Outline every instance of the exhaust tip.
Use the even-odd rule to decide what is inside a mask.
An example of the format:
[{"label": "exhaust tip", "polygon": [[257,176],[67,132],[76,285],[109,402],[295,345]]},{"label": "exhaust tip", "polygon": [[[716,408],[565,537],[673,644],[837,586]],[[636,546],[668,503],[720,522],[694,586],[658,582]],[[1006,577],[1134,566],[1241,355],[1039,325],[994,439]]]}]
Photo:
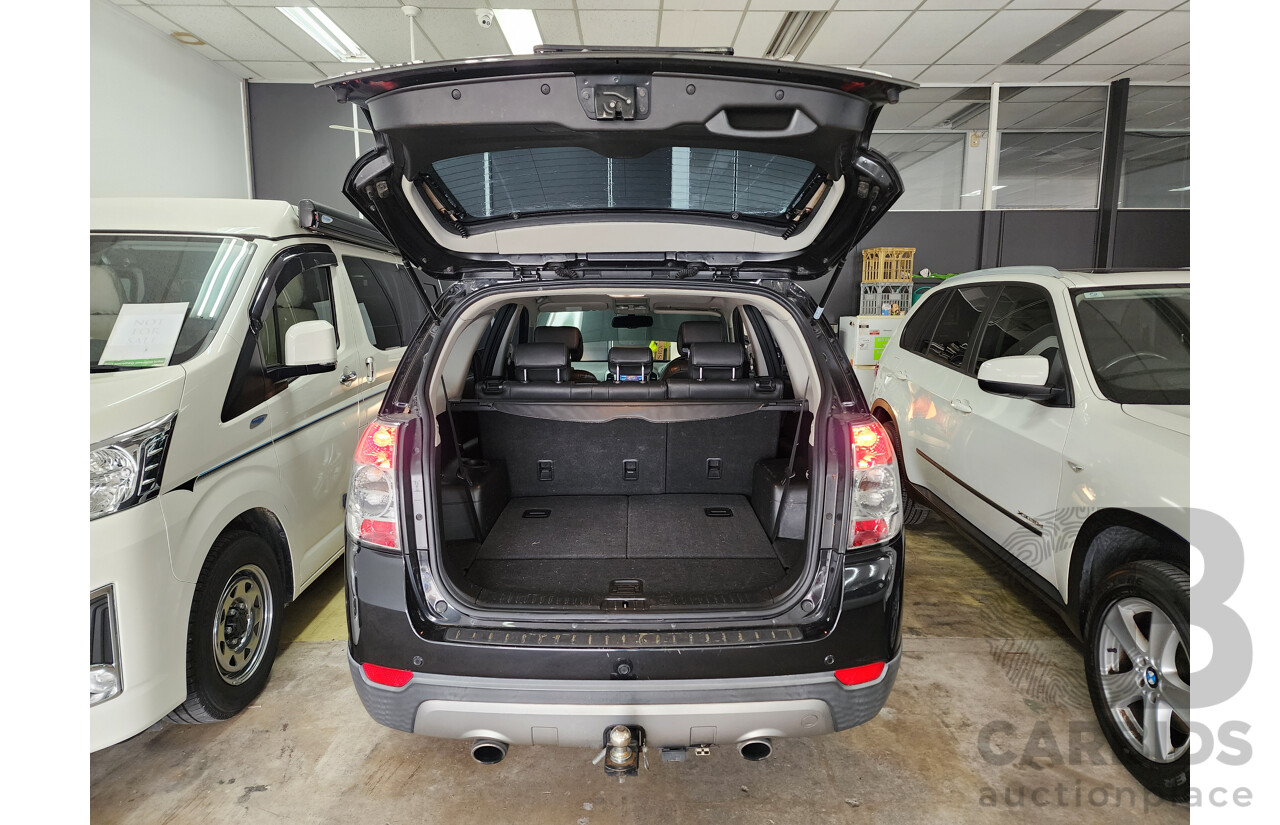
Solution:
[{"label": "exhaust tip", "polygon": [[494,740],[481,739],[473,742],[471,748],[471,754],[473,759],[480,764],[491,765],[500,763],[505,758],[508,748],[507,743]]},{"label": "exhaust tip", "polygon": [[772,744],[770,739],[764,738],[752,739],[739,743],[738,748],[739,752],[743,758],[749,761],[761,761],[769,757],[772,752]]}]

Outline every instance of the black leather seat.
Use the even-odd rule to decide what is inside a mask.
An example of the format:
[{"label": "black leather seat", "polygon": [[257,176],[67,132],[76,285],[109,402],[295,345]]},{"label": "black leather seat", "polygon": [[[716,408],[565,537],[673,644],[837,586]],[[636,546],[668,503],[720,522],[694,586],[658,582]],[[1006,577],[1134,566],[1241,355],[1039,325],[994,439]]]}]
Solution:
[{"label": "black leather seat", "polygon": [[698,342],[689,345],[689,370],[667,381],[667,394],[670,399],[773,399],[782,397],[782,389],[779,382],[771,378],[750,378],[744,345],[734,342]]},{"label": "black leather seat", "polygon": [[[532,339],[533,343],[559,343],[564,345],[568,352],[568,357],[571,362],[581,361],[584,350],[583,338],[581,332],[578,328],[569,326],[539,326],[534,329]],[[598,380],[595,375],[585,370],[571,369],[571,381],[582,383],[596,383]]]},{"label": "black leather seat", "polygon": [[568,351],[562,343],[528,343],[516,345],[513,349],[513,379],[494,383],[492,387],[487,385],[481,388],[482,394],[499,394],[511,398],[558,400],[568,400],[572,393],[571,371]]},{"label": "black leather seat", "polygon": [[692,343],[721,342],[725,340],[723,323],[716,321],[686,321],[680,325],[677,335],[677,346],[680,356],[668,363],[664,369],[661,377],[665,379],[682,377],[689,370],[688,347]]},{"label": "black leather seat", "polygon": [[604,386],[598,388],[605,391],[605,397],[611,400],[649,400],[666,398],[666,388],[664,384],[654,379],[652,353],[647,346],[616,346],[611,348],[609,355],[609,373]]}]

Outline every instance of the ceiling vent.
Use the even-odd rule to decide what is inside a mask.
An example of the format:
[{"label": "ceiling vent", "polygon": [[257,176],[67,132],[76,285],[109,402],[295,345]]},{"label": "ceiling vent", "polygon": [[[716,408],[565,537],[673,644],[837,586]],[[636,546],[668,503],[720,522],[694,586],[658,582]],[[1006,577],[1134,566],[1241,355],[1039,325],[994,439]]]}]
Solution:
[{"label": "ceiling vent", "polygon": [[763,56],[764,58],[788,61],[796,61],[811,41],[819,28],[828,16],[828,11],[794,11],[786,13]]},{"label": "ceiling vent", "polygon": [[1007,64],[1035,65],[1040,63],[1074,43],[1089,33],[1118,16],[1123,11],[1116,9],[1090,9],[1081,12],[1034,42],[1006,61]]}]

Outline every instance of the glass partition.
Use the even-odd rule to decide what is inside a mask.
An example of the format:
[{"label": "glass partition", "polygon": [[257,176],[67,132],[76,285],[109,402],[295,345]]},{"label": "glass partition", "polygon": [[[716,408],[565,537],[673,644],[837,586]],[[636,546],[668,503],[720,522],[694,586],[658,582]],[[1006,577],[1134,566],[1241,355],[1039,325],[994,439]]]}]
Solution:
[{"label": "glass partition", "polygon": [[1008,87],[1002,90],[997,116],[1000,143],[995,196],[995,207],[1003,209],[1034,208],[1096,208],[1098,203],[1107,94],[1107,87],[1046,86],[1042,87]]},{"label": "glass partition", "polygon": [[1119,204],[1121,208],[1190,208],[1190,87],[1146,86],[1131,86],[1130,90],[1123,152]]}]

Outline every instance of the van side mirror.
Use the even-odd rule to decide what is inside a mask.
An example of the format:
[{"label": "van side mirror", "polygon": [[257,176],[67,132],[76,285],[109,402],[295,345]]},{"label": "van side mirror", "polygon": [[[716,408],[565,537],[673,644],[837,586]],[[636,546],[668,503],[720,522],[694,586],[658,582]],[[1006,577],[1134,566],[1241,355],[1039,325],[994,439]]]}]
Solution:
[{"label": "van side mirror", "polygon": [[1012,397],[1025,398],[1036,401],[1046,400],[1053,396],[1056,390],[1047,384],[1050,366],[1048,359],[1039,355],[1009,356],[987,360],[980,366],[978,374],[979,388],[987,393]]},{"label": "van side mirror", "polygon": [[297,322],[286,331],[284,341],[284,365],[271,370],[271,378],[278,379],[334,371],[336,367],[336,336],[332,324],[323,320]]}]

